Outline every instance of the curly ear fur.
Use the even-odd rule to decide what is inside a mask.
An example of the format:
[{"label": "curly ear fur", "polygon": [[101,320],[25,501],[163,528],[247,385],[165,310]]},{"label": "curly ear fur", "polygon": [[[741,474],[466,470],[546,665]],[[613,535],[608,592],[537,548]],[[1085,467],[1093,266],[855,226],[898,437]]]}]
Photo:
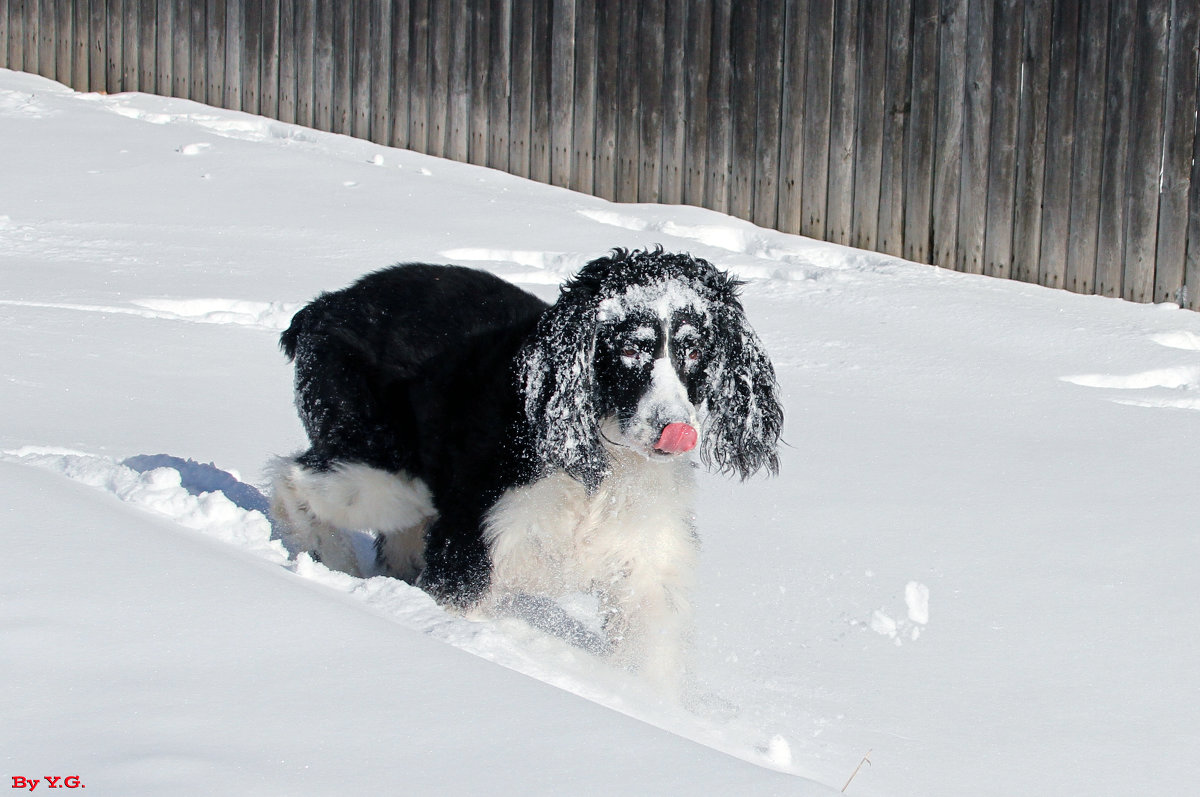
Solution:
[{"label": "curly ear fur", "polygon": [[550,469],[561,468],[590,489],[597,487],[609,470],[608,458],[601,444],[594,395],[594,359],[597,312],[596,301],[589,291],[566,288],[557,303],[547,310],[539,321],[536,335],[521,353],[518,377],[524,399],[525,416],[531,428],[536,457]]},{"label": "curly ear fur", "polygon": [[731,283],[728,297],[713,309],[718,339],[724,342],[717,359],[710,368],[705,397],[709,413],[701,454],[702,460],[720,472],[737,473],[743,480],[764,467],[772,474],[777,474],[779,465],[777,450],[783,419],[782,409],[777,397],[778,385],[773,367],[759,339],[747,323],[740,303],[733,292],[738,283]]}]

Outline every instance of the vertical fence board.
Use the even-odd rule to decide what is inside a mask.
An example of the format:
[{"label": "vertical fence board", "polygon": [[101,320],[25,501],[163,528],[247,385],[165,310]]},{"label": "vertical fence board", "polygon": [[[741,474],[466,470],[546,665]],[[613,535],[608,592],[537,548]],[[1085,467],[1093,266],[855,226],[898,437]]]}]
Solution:
[{"label": "vertical fence board", "polygon": [[391,145],[392,127],[391,111],[392,103],[393,58],[391,50],[393,33],[392,0],[372,0],[370,7],[370,20],[368,32],[366,64],[368,89],[365,110],[367,135],[371,141],[384,145]]},{"label": "vertical fence board", "polygon": [[495,169],[509,170],[509,110],[511,66],[512,2],[508,0],[490,0],[491,20],[489,40],[490,63],[488,110],[489,119],[487,165]]},{"label": "vertical fence board", "polygon": [[279,0],[278,50],[279,54],[278,79],[278,97],[279,119],[288,123],[295,122],[297,117],[297,10],[295,0]]},{"label": "vertical fence board", "polygon": [[1114,0],[1108,38],[1109,44],[1101,185],[1095,291],[1104,296],[1120,296],[1122,292],[1128,200],[1127,164],[1132,121],[1130,117],[1135,23],[1133,9],[1125,0]]},{"label": "vertical fence board", "polygon": [[409,0],[392,0],[391,7],[392,23],[391,98],[391,145],[397,147],[410,147],[410,92],[411,70],[410,51],[412,42],[411,15]]},{"label": "vertical fence board", "polygon": [[[633,202],[638,200],[638,189],[640,137],[640,103],[638,78],[639,74],[635,59],[626,57],[618,57],[616,66],[618,87],[616,102],[616,146],[615,159],[616,169],[615,200]],[[622,0],[620,4],[619,37],[623,50],[634,46],[638,39],[638,0]]]},{"label": "vertical fence board", "polygon": [[469,124],[470,113],[468,89],[469,85],[469,61],[468,54],[472,17],[468,14],[465,0],[453,0],[450,4],[450,18],[446,20],[449,36],[447,58],[447,70],[448,86],[447,97],[445,157],[464,162],[467,158],[470,131]]},{"label": "vertical fence board", "polygon": [[[234,110],[249,110],[243,106],[246,98],[245,76],[249,70],[248,35],[248,26],[254,0],[217,0],[218,5],[223,5],[220,18],[210,13],[210,25],[221,35],[218,41],[210,40],[210,93],[221,98],[211,102]],[[220,80],[215,79],[213,74],[218,67],[211,63],[215,59],[222,60]],[[253,110],[257,112],[257,102]]]},{"label": "vertical fence board", "polygon": [[[123,70],[124,66],[123,39],[121,32],[121,21],[124,10],[122,0],[108,0],[105,11],[105,28],[103,40],[106,53],[105,66],[106,70],[105,89],[109,94],[123,91]],[[31,39],[32,44],[27,44],[27,62],[31,51],[36,53],[36,34]],[[36,32],[36,16],[30,22]],[[36,10],[36,0],[28,6]],[[201,102],[205,97],[201,96]]]},{"label": "vertical fence board", "polygon": [[1036,282],[1040,255],[1040,239],[1045,172],[1050,53],[1051,0],[1026,0],[1019,109],[1013,241],[1013,259],[1012,278],[1028,282]]},{"label": "vertical fence board", "polygon": [[825,239],[848,246],[852,241],[854,190],[854,160],[858,120],[857,116],[858,68],[857,58],[858,0],[835,0],[835,13],[833,31],[832,87],[830,101],[829,164]]},{"label": "vertical fence board", "polygon": [[530,174],[530,138],[532,126],[532,88],[533,0],[513,0],[511,19],[512,52],[511,71],[509,172],[527,178]]},{"label": "vertical fence board", "polygon": [[[139,29],[135,44],[138,50],[139,91],[153,93],[159,91],[157,80],[157,0],[140,0],[139,17]],[[72,42],[65,42],[64,50],[69,58],[71,50],[69,46]],[[71,13],[64,12],[65,24],[70,24]]]},{"label": "vertical fence board", "polygon": [[574,111],[571,135],[572,164],[569,188],[591,195],[594,188],[596,154],[595,150],[597,75],[597,12],[595,0],[578,0],[575,15]]},{"label": "vertical fence board", "polygon": [[336,133],[349,135],[352,131],[352,105],[354,93],[354,33],[355,3],[333,2],[330,9],[333,31],[330,43],[331,88],[330,93],[330,124],[328,129]]},{"label": "vertical fence board", "polygon": [[[157,93],[170,96],[173,90],[173,72],[174,56],[173,52],[174,4],[171,0],[156,0],[155,63],[154,63]],[[80,58],[80,53],[87,54],[77,47],[76,65],[77,75],[85,81],[87,72],[86,58]],[[76,0],[76,32],[80,35],[82,20],[78,9],[82,6],[81,0]],[[79,74],[81,65],[83,61],[82,74]]]},{"label": "vertical fence board", "polygon": [[932,262],[932,207],[936,141],[938,37],[940,13],[938,0],[915,0],[913,8],[911,91],[909,105],[909,131],[905,147],[904,257],[919,262]]},{"label": "vertical fence board", "polygon": [[1198,56],[1196,43],[1200,37],[1200,7],[1192,3],[1179,3],[1176,8],[1171,21],[1169,61],[1167,75],[1164,128],[1163,182],[1159,205],[1154,301],[1188,303],[1181,286],[1190,284],[1185,278],[1188,195],[1191,177],[1191,160],[1196,134],[1195,113],[1200,97],[1197,93]]},{"label": "vertical fence board", "polygon": [[470,135],[467,158],[469,162],[478,165],[484,165],[488,162],[490,83],[491,79],[489,51],[491,36],[491,18],[488,0],[470,0],[471,25],[470,64],[470,114],[469,123]]},{"label": "vertical fence board", "polygon": [[[120,15],[116,22],[118,27],[122,53],[121,76],[121,91],[141,91],[138,37],[140,10],[140,0],[123,0]],[[49,44],[45,38],[46,31],[43,31],[41,55],[45,58]],[[43,0],[43,16],[53,0]]]},{"label": "vertical fence board", "polygon": [[262,65],[269,47],[268,38],[272,35],[266,20],[266,7],[268,0],[239,0],[241,7],[236,26],[230,26],[229,45],[239,59],[239,73],[236,79],[231,75],[227,75],[227,81],[232,91],[235,86],[238,96],[229,97],[230,107],[237,107],[249,113],[262,113],[268,105],[264,100],[265,87]]},{"label": "vertical fence board", "polygon": [[[218,107],[237,107],[225,105],[228,101],[226,94],[226,70],[230,69],[234,74],[239,74],[239,65],[230,62],[229,57],[232,53],[226,46],[229,35],[227,13],[227,9],[234,18],[233,24],[237,24],[238,10],[237,5],[240,0],[208,0],[205,15],[205,23],[207,31],[207,45],[205,55],[206,86],[204,95],[199,101]],[[234,56],[240,60],[240,52]]]},{"label": "vertical fence board", "polygon": [[[1197,125],[1193,142],[1187,225],[1187,250],[1185,266],[1185,294],[1186,306],[1194,310],[1200,309],[1200,125]],[[1196,92],[1200,96],[1200,75],[1196,75]]]},{"label": "vertical fence board", "polygon": [[709,111],[708,103],[709,79],[711,70],[712,20],[712,0],[693,0],[689,5],[689,14],[687,19],[685,93],[687,121],[685,132],[685,161],[683,165],[683,187],[682,202],[701,206],[704,202],[707,167],[706,153]]},{"label": "vertical fence board", "polygon": [[965,77],[968,0],[942,0],[942,21],[939,31],[938,100],[934,173],[933,228],[933,263],[952,269],[958,265],[957,251],[963,152],[963,130],[965,106]]},{"label": "vertical fence board", "polygon": [[1022,12],[1023,0],[998,0],[995,6],[992,42],[991,118],[987,186],[985,196],[986,213],[982,260],[982,272],[993,277],[1009,278],[1012,270],[1013,223],[1015,208],[1015,187],[1021,59],[1025,18]]},{"label": "vertical fence board", "polygon": [[1159,190],[1163,180],[1163,115],[1168,42],[1168,14],[1172,0],[1137,0],[1134,69],[1131,84],[1131,124],[1137,124],[1137,134],[1130,139],[1127,166],[1128,205],[1123,284],[1123,295],[1128,301],[1153,302],[1155,294],[1155,247],[1158,224]]},{"label": "vertical fence board", "polygon": [[190,51],[189,78],[187,98],[200,102],[206,102],[208,87],[208,72],[207,68],[208,56],[207,4],[201,0],[197,0],[189,4],[190,38],[191,47]]},{"label": "vertical fence board", "polygon": [[667,0],[665,8],[664,63],[662,89],[662,132],[660,201],[667,204],[680,204],[683,200],[684,165],[688,156],[685,148],[686,108],[685,72],[688,67],[686,59],[688,20],[688,0]]},{"label": "vertical fence board", "polygon": [[858,248],[875,249],[878,243],[882,180],[884,131],[888,118],[885,102],[885,71],[888,67],[888,4],[869,0],[860,0],[858,12],[858,34],[856,76],[857,83],[856,136],[852,158],[853,183],[849,242]]},{"label": "vertical fence board", "polygon": [[1069,249],[1072,208],[1072,161],[1075,156],[1075,128],[1079,54],[1080,0],[1061,0],[1055,7],[1052,20],[1053,32],[1048,90],[1049,106],[1055,111],[1048,116],[1044,190],[1038,282],[1049,287],[1063,287],[1069,280]]},{"label": "vertical fence board", "polygon": [[548,77],[549,99],[549,136],[550,154],[549,183],[565,188],[571,183],[573,124],[573,108],[575,92],[576,34],[576,6],[574,0],[554,0],[550,6],[551,13],[549,42],[550,48],[549,60],[551,67]]},{"label": "vertical fence board", "polygon": [[833,75],[833,52],[832,35],[834,19],[833,0],[812,0],[809,4],[809,22],[807,32],[807,48],[809,56],[805,90],[805,119],[804,130],[805,178],[802,190],[803,223],[801,232],[807,236],[823,240],[826,233],[831,121],[831,90]]},{"label": "vertical fence board", "polygon": [[258,113],[275,118],[279,118],[279,99],[280,31],[281,17],[279,9],[280,0],[256,0],[259,6],[259,53],[257,70],[258,88]]},{"label": "vertical fence board", "polygon": [[888,5],[887,21],[886,63],[884,81],[879,198],[875,246],[879,251],[896,256],[904,255],[905,149],[910,114],[912,59],[912,20],[913,4],[908,0],[891,0]]},{"label": "vertical fence board", "polygon": [[595,132],[595,165],[592,191],[599,197],[610,200],[616,200],[618,162],[617,147],[620,99],[620,40],[621,4],[615,0],[603,0],[597,3],[597,42]]},{"label": "vertical fence board", "polygon": [[40,0],[32,7],[33,37],[38,55],[37,60],[28,71],[54,79],[56,75],[56,65],[54,39],[54,25],[53,4],[56,0]]},{"label": "vertical fence board", "polygon": [[42,0],[25,0],[24,7],[23,31],[24,37],[23,48],[24,58],[22,70],[37,74],[39,67],[38,16]]},{"label": "vertical fence board", "polygon": [[771,228],[777,224],[780,169],[783,40],[785,3],[776,0],[760,3],[757,24],[757,51],[755,71],[755,82],[757,86],[756,135],[753,163],[753,188],[752,219],[756,225]]},{"label": "vertical fence board", "polygon": [[638,182],[637,201],[652,203],[660,200],[661,175],[660,171],[663,109],[662,98],[662,78],[664,59],[664,34],[663,29],[665,9],[663,0],[640,0],[640,15],[637,20],[638,34],[638,102],[640,113],[638,129]]},{"label": "vertical fence board", "polygon": [[9,17],[9,0],[0,0],[0,63],[6,68],[12,68],[12,65],[8,59],[8,45]]},{"label": "vertical fence board", "polygon": [[739,218],[752,219],[754,193],[756,128],[758,119],[756,85],[757,56],[755,43],[757,36],[757,2],[734,2],[730,19],[729,56],[731,64],[730,95],[731,129],[728,198],[727,213]]},{"label": "vertical fence board", "polygon": [[[74,61],[76,36],[74,28],[74,8],[78,3],[61,1],[54,3],[55,21],[55,41],[56,79],[68,85],[74,85]],[[153,30],[152,26],[147,37],[143,22],[143,28],[140,34],[140,43],[150,42],[151,59],[153,56]],[[147,84],[144,90],[153,91],[153,80],[147,81],[140,75],[140,82]],[[153,14],[153,0],[141,0],[142,7],[149,5]],[[0,34],[0,53],[4,52],[3,34]],[[6,9],[0,8],[0,18],[5,15]],[[146,74],[144,64],[142,76]],[[0,20],[0,26],[6,24]],[[144,19],[145,10],[142,14]]]},{"label": "vertical fence board", "polygon": [[1070,165],[1070,228],[1059,233],[1068,239],[1060,244],[1067,251],[1067,271],[1061,286],[1078,293],[1091,293],[1096,281],[1096,262],[1100,217],[1100,182],[1103,172],[1105,64],[1106,42],[1109,36],[1109,0],[1084,0],[1080,6],[1079,57],[1074,106],[1074,152]]},{"label": "vertical fence board", "polygon": [[550,182],[551,107],[550,97],[552,62],[551,38],[553,6],[554,0],[533,0],[533,29],[531,71],[531,124],[529,142],[530,163],[529,178],[541,182]]},{"label": "vertical fence board", "polygon": [[801,186],[805,177],[804,141],[803,132],[805,119],[804,90],[806,71],[806,50],[803,43],[807,34],[808,4],[805,0],[787,0],[785,8],[781,78],[781,119],[778,198],[776,225],[778,229],[790,233],[800,233],[803,208]]},{"label": "vertical fence board", "polygon": [[350,66],[349,131],[356,138],[369,139],[371,134],[372,34],[372,28],[379,28],[378,10],[380,5],[378,0],[367,0],[356,4],[352,25],[351,40],[351,52],[344,57]]},{"label": "vertical fence board", "polygon": [[15,70],[23,68],[24,55],[23,20],[24,5],[27,0],[7,0],[6,57],[6,63],[8,67]]}]

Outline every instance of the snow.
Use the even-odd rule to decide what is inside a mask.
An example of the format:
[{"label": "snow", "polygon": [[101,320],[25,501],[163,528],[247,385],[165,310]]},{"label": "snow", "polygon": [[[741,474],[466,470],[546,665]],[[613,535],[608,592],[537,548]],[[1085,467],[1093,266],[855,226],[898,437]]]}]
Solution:
[{"label": "snow", "polygon": [[[5,552],[0,590],[0,782],[77,775],[91,794],[363,794],[396,788],[452,794],[838,794],[865,795],[1191,795],[1200,730],[1197,486],[1200,482],[1200,314],[963,275],[783,234],[697,208],[614,204],[490,171],[169,98],[77,94],[40,77],[0,71],[0,526]],[[389,579],[354,579],[282,550],[261,511],[267,462],[304,445],[276,335],[302,302],[394,261],[458,262],[487,269],[546,298],[582,263],[613,248],[658,245],[704,257],[745,279],[744,306],[776,366],[786,413],[780,477],[745,481],[702,475],[697,523],[703,546],[696,594],[695,694],[678,707],[585,652],[514,621],[476,622],[446,613],[419,591]]]}]

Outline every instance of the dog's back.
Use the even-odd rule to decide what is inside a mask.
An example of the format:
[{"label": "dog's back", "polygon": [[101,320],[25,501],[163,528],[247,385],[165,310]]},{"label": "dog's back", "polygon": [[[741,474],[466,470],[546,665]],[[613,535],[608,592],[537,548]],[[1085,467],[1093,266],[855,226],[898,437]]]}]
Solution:
[{"label": "dog's back", "polygon": [[298,312],[280,339],[281,348],[296,364],[296,403],[313,448],[305,455],[305,465],[325,469],[333,459],[358,461],[380,468],[413,470],[414,463],[407,459],[417,447],[412,437],[418,420],[408,416],[408,383],[424,372],[435,370],[447,360],[460,361],[463,348],[475,341],[522,339],[548,305],[530,294],[489,273],[463,267],[402,264],[371,273],[343,290],[323,294]]}]

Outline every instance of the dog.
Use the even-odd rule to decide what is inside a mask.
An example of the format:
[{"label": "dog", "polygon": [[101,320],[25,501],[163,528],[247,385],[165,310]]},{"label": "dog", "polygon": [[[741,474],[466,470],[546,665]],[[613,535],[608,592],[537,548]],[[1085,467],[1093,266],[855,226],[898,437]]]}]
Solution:
[{"label": "dog", "polygon": [[739,303],[740,282],[703,259],[656,249],[616,250],[587,264],[564,284],[553,306],[487,272],[456,266],[400,264],[369,274],[346,289],[321,295],[297,313],[279,342],[295,368],[296,405],[311,444],[309,450],[278,462],[273,476],[272,513],[286,540],[334,569],[361,575],[345,530],[371,530],[378,572],[414,583],[446,605],[490,616],[580,593],[594,596],[600,618],[600,648],[622,666],[667,682],[679,673],[690,627],[689,593],[699,549],[692,512],[695,457],[711,469],[745,478],[763,469],[776,474],[782,417],[774,368]]}]

